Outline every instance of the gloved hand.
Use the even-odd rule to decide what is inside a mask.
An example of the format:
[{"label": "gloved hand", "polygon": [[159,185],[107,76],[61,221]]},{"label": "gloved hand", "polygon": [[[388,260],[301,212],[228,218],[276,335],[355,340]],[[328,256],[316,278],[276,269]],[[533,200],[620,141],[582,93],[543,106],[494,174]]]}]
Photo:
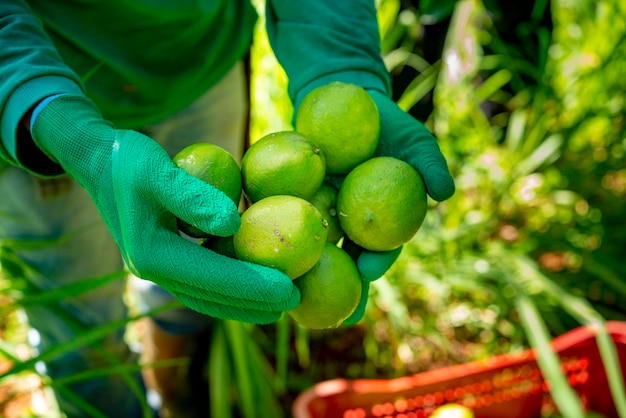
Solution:
[{"label": "gloved hand", "polygon": [[[383,92],[391,90],[391,82],[382,57],[376,6],[373,0],[356,0],[345,2],[334,0],[303,0],[296,2],[285,0],[267,0],[266,18],[268,38],[277,57],[289,78],[288,90],[296,115],[302,100],[311,90],[334,81],[340,81],[359,85],[368,91],[378,106],[381,122],[381,137],[377,155],[392,156],[410,164],[422,175],[428,192],[433,199],[440,201],[447,199],[454,193],[454,183],[448,171],[446,162],[434,138],[423,125],[401,109]],[[356,259],[363,278],[375,279],[383,275],[395,261],[401,249],[396,249],[389,253],[362,252]],[[358,322],[360,309],[354,314],[351,323]],[[364,288],[369,285],[369,281],[363,280]],[[366,300],[360,306],[365,307]]]},{"label": "gloved hand", "polygon": [[300,294],[290,278],[277,270],[229,258],[213,252],[179,236],[176,221],[177,217],[211,234],[225,237],[234,234],[240,226],[240,217],[233,201],[217,189],[177,168],[163,148],[150,138],[134,131],[116,129],[102,117],[94,104],[83,96],[63,95],[48,102],[42,101],[31,117],[31,135],[36,145],[87,190],[119,247],[130,270],[139,277],[155,282],[192,309],[214,317],[262,324],[276,321],[284,311],[294,308],[299,304]]},{"label": "gloved hand", "polygon": [[454,194],[455,188],[454,182],[449,172],[446,161],[439,148],[437,141],[431,133],[425,126],[403,110],[388,96],[377,90],[367,90],[377,105],[380,117],[381,129],[379,144],[375,156],[390,156],[405,161],[418,171],[423,178],[428,194],[435,200],[440,202],[449,198]]},{"label": "gloved hand", "polygon": [[[381,130],[380,141],[375,156],[391,156],[405,161],[418,171],[424,180],[428,194],[437,201],[444,201],[453,195],[455,189],[454,182],[448,170],[447,164],[434,137],[425,126],[400,108],[386,95],[376,90],[369,90],[370,95],[374,100],[378,108],[381,122]],[[349,241],[345,242],[345,237],[343,246],[356,262],[358,270],[361,274],[363,287],[360,304],[355,311],[344,323],[353,324],[359,321],[363,316],[367,302],[370,282],[379,278],[385,274],[397,259],[401,252],[402,247],[387,252],[374,252],[366,250]]]}]

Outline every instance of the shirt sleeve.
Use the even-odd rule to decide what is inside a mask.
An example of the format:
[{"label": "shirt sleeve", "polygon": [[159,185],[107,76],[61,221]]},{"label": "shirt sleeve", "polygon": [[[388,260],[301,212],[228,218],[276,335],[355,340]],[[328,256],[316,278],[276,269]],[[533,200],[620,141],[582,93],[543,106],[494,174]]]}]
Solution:
[{"label": "shirt sleeve", "polygon": [[59,93],[83,94],[80,78],[65,64],[45,31],[41,22],[33,13],[29,6],[22,0],[0,0],[0,76],[0,157],[11,164],[23,167],[42,175],[58,175],[63,171],[57,164],[51,161],[36,147],[25,126],[21,124],[22,117],[37,103],[46,97]]},{"label": "shirt sleeve", "polygon": [[389,96],[391,90],[389,75],[382,60],[380,38],[375,4],[373,0],[268,0],[266,8],[266,23],[269,41],[276,56],[288,76],[288,92],[296,110],[306,94],[313,89],[333,81],[342,81],[359,85],[363,88],[377,90]]}]

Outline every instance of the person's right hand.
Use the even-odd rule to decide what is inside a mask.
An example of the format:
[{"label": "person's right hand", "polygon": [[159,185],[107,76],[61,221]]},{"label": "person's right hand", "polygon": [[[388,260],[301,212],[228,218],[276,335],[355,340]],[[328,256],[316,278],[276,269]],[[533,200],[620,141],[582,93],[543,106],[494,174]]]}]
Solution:
[{"label": "person's right hand", "polygon": [[228,236],[237,232],[240,222],[237,206],[221,191],[177,168],[163,148],[149,137],[134,131],[116,129],[102,117],[94,104],[83,96],[63,95],[40,103],[33,113],[30,123],[32,137],[36,145],[87,190],[119,247],[130,270],[139,277],[157,283],[191,309],[214,317],[263,324],[276,321],[284,311],[292,309],[299,304],[300,294],[289,277],[275,269],[241,261],[217,254],[180,236],[176,224],[177,217],[213,235]]}]

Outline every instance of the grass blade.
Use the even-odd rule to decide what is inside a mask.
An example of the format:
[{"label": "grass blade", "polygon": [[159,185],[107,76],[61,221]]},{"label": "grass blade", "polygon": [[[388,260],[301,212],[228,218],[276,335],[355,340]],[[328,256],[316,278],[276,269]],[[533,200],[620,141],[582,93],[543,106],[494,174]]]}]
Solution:
[{"label": "grass blade", "polygon": [[596,336],[599,350],[606,373],[607,379],[613,400],[620,418],[626,418],[626,389],[624,383],[624,379],[617,350],[614,342],[604,327],[600,328]]},{"label": "grass blade", "polygon": [[252,381],[257,398],[256,399],[258,405],[256,415],[257,416],[280,418],[284,415],[279,397],[279,394],[286,392],[286,382],[277,377],[272,366],[259,346],[251,341],[249,357],[251,370],[250,372],[253,377]]},{"label": "grass blade", "polygon": [[19,362],[20,360],[17,356],[13,354],[15,350],[14,351],[14,347],[3,340],[0,339],[0,356],[4,357],[4,358],[13,363]]},{"label": "grass blade", "polygon": [[53,346],[36,356],[15,365],[11,369],[0,374],[0,378],[16,373],[32,369],[37,362],[45,362],[50,360],[69,351],[77,350],[88,345],[96,345],[99,340],[107,335],[131,322],[146,316],[153,315],[158,312],[179,306],[179,302],[174,301],[145,314],[113,321],[95,328],[84,329],[79,333],[77,333],[75,338],[69,341],[59,344]]},{"label": "grass blade", "polygon": [[513,153],[517,152],[521,147],[527,122],[527,114],[522,110],[516,110],[511,113],[510,118],[506,132],[505,142],[510,152]]},{"label": "grass blade", "polygon": [[525,158],[518,164],[515,170],[517,176],[523,176],[536,171],[541,166],[546,163],[551,163],[559,157],[561,148],[564,142],[563,137],[557,134],[549,136],[539,145]]},{"label": "grass blade", "polygon": [[87,413],[86,416],[93,418],[107,418],[107,416],[87,402],[73,391],[68,388],[64,386],[60,386],[54,389],[66,399],[72,402],[72,404]]},{"label": "grass blade", "polygon": [[583,325],[593,327],[596,332],[596,340],[609,385],[612,397],[620,418],[626,418],[626,390],[623,373],[615,344],[606,329],[604,318],[600,315],[586,299],[575,296],[559,286],[539,271],[536,266],[527,257],[517,256],[510,259],[510,264],[515,266],[519,270],[524,271],[524,277],[537,283],[541,286],[543,292],[549,294],[557,300],[565,311]]},{"label": "grass blade", "polygon": [[552,296],[568,314],[583,325],[593,327],[596,332],[596,340],[611,393],[614,402],[620,418],[626,418],[626,391],[622,369],[615,344],[606,329],[604,319],[586,299],[572,295],[538,270],[537,266],[526,257],[509,254],[501,249],[497,249],[498,258],[513,268],[524,281],[531,281],[538,285],[542,292]]},{"label": "grass blade", "polygon": [[435,63],[426,69],[407,86],[402,95],[398,100],[397,103],[399,107],[406,111],[410,110],[413,106],[428,94],[435,86],[437,79],[439,67],[439,63]]},{"label": "grass blade", "polygon": [[276,346],[276,366],[277,374],[276,378],[281,386],[285,384],[287,377],[289,358],[289,350],[290,334],[291,318],[285,313],[276,324],[277,329]]},{"label": "grass blade", "polygon": [[560,359],[551,346],[551,338],[546,326],[537,309],[529,297],[522,293],[517,296],[516,305],[520,314],[520,318],[530,344],[535,351],[537,363],[545,379],[549,384],[549,391],[561,414],[569,418],[584,418],[584,410],[579,397],[569,384],[566,377],[562,371]]},{"label": "grass blade", "polygon": [[233,418],[230,402],[230,390],[232,385],[231,364],[229,356],[229,351],[223,322],[218,321],[212,339],[209,353],[208,366],[208,374],[211,417]]},{"label": "grass blade", "polygon": [[611,394],[620,418],[626,418],[626,389],[621,365],[615,344],[608,332],[606,328],[606,322],[598,312],[594,310],[590,303],[586,300],[569,294],[562,289],[560,298],[561,304],[568,313],[582,324],[592,327],[595,331],[596,341],[609,386]]},{"label": "grass blade", "polygon": [[593,275],[609,286],[620,294],[626,295],[626,281],[621,277],[612,269],[609,266],[609,260],[603,259],[602,258],[598,259],[594,254],[583,255],[582,268],[587,272]]},{"label": "grass blade", "polygon": [[479,102],[482,102],[489,99],[511,80],[512,76],[511,72],[506,69],[502,69],[492,75],[488,78],[479,86],[474,90],[474,95]]},{"label": "grass blade", "polygon": [[86,73],[81,77],[81,82],[85,83],[99,70],[104,66],[104,62],[100,62],[95,65]]},{"label": "grass blade", "polygon": [[304,327],[296,323],[295,326],[295,347],[299,365],[304,368],[309,367],[311,362],[310,358],[309,335],[309,331]]},{"label": "grass blade", "polygon": [[224,321],[226,333],[233,356],[233,360],[236,379],[236,384],[240,398],[240,403],[242,410],[243,418],[253,418],[257,416],[255,412],[255,401],[252,386],[248,354],[245,350],[251,342],[246,340],[248,331],[241,322],[227,320],[229,321]]},{"label": "grass blade", "polygon": [[85,279],[62,286],[39,292],[24,292],[23,296],[17,297],[13,303],[3,306],[0,310],[1,316],[6,310],[13,309],[17,306],[24,307],[28,306],[43,305],[59,302],[68,298],[75,297],[93,290],[116,280],[124,279],[127,274],[124,270],[113,273]]}]

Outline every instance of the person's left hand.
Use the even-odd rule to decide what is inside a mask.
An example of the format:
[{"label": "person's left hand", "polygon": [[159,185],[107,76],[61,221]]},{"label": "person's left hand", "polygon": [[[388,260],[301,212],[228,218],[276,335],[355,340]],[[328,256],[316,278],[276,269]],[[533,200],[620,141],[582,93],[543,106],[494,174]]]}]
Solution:
[{"label": "person's left hand", "polygon": [[[404,111],[388,96],[378,91],[368,90],[370,96],[374,99],[380,115],[381,131],[379,143],[375,156],[390,156],[405,161],[418,171],[424,181],[428,195],[436,201],[443,201],[449,198],[454,194],[455,186],[444,157],[435,138],[423,124]],[[344,238],[343,248],[351,255],[356,264],[362,279],[362,291],[361,300],[356,310],[344,323],[349,325],[354,324],[361,320],[364,314],[367,303],[370,283],[384,275],[396,261],[402,250],[402,246],[391,251],[377,252],[365,250],[351,241]],[[334,179],[334,184],[340,183],[341,179]]]}]

